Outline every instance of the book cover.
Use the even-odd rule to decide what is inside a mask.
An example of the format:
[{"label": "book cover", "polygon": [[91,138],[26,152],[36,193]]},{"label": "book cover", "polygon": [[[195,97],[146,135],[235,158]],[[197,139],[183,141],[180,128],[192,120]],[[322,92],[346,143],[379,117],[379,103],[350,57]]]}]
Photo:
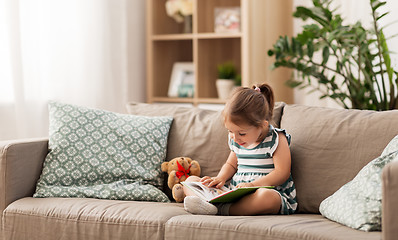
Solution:
[{"label": "book cover", "polygon": [[238,200],[242,197],[249,194],[254,192],[259,188],[273,188],[273,186],[251,187],[239,188],[229,189],[225,187],[219,188],[209,187],[200,182],[182,182],[183,185],[187,187],[199,197],[208,202],[213,203],[219,203],[234,202]]}]

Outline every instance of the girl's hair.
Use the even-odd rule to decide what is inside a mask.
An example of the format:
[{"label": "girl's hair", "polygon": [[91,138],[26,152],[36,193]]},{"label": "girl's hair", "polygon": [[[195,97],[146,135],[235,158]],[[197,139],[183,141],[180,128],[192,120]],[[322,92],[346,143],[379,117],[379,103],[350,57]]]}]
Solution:
[{"label": "girl's hair", "polygon": [[224,121],[230,121],[237,125],[242,124],[246,124],[258,127],[262,126],[264,120],[271,121],[272,119],[274,104],[274,96],[272,88],[268,84],[264,83],[251,88],[245,87],[240,87],[235,90],[230,99],[227,103],[223,111]]}]

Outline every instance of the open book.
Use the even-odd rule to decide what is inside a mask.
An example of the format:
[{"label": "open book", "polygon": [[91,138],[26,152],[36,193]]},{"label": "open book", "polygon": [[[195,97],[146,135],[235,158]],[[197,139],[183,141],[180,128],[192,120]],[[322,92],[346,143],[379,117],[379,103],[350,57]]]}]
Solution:
[{"label": "open book", "polygon": [[223,187],[219,189],[213,187],[209,187],[200,182],[182,182],[182,184],[190,189],[194,193],[199,197],[208,202],[213,203],[235,202],[242,197],[255,191],[259,188],[273,188],[273,186],[251,187],[239,188],[235,188],[231,190],[223,186]]}]

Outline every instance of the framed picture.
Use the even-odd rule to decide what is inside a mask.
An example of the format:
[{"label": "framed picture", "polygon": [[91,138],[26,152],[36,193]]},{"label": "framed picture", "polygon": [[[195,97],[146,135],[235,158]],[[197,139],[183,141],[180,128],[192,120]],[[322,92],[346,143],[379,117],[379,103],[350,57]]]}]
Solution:
[{"label": "framed picture", "polygon": [[168,92],[168,97],[193,97],[194,93],[195,79],[194,66],[192,62],[176,62],[173,66]]},{"label": "framed picture", "polygon": [[240,8],[241,7],[218,7],[220,8],[215,8],[215,27],[214,31],[217,33],[236,33],[240,32],[241,13]]}]

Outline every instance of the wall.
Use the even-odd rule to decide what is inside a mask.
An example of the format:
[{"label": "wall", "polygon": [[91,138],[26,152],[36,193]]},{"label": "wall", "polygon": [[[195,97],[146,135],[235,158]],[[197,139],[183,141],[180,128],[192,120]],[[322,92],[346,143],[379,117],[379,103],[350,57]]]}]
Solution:
[{"label": "wall", "polygon": [[146,14],[145,6],[146,1],[140,0],[127,1],[127,33],[127,60],[128,88],[127,93],[128,97],[127,100],[130,101],[144,102],[146,98],[146,54],[145,50],[146,32],[145,12]]}]

